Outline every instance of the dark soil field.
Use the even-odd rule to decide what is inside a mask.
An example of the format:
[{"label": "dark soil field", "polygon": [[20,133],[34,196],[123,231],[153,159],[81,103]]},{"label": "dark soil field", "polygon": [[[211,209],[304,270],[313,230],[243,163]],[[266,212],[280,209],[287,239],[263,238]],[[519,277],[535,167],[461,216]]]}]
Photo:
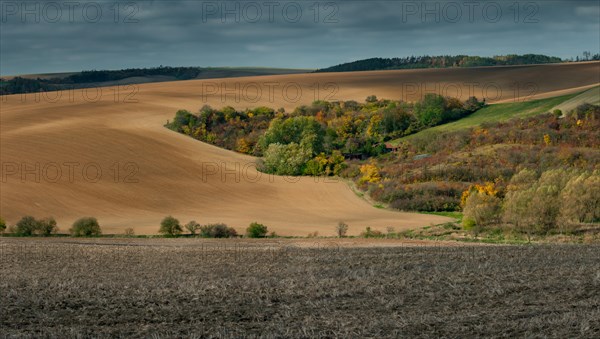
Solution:
[{"label": "dark soil field", "polygon": [[308,240],[213,241],[189,239],[27,239],[1,238],[0,243],[0,337],[219,337],[372,337],[519,337],[600,338],[600,246],[582,245],[478,246],[441,246],[434,243],[402,242],[358,246],[333,240]]}]

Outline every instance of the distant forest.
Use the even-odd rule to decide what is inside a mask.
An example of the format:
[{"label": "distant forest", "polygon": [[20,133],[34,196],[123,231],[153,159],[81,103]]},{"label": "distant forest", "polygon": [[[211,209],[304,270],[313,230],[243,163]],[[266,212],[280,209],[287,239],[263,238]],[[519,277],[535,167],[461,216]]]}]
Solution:
[{"label": "distant forest", "polygon": [[151,68],[133,68],[118,70],[88,70],[62,75],[39,76],[35,78],[31,76],[25,77],[17,76],[13,78],[0,78],[0,95],[43,92],[118,85],[123,85],[153,82],[198,79],[227,78],[233,77],[284,74],[307,73],[308,70],[253,67],[175,67],[162,66]]},{"label": "distant forest", "polygon": [[[358,71],[381,70],[406,69],[431,68],[475,67],[480,66],[526,65],[531,64],[559,63],[566,61],[560,58],[543,55],[531,54],[523,55],[510,55],[489,57],[469,56],[465,55],[449,56],[413,56],[401,58],[373,58],[355,61],[317,70],[314,72],[341,72]],[[600,53],[593,56],[589,55],[587,60],[600,60]],[[583,61],[587,59],[578,59],[576,61]]]},{"label": "distant forest", "polygon": [[84,87],[77,85],[85,84],[89,84],[120,80],[133,77],[162,76],[169,76],[180,80],[195,79],[204,69],[200,67],[175,67],[161,66],[153,68],[135,68],[119,70],[92,70],[79,72],[65,77],[60,77],[45,79],[40,78],[32,79],[20,77],[16,77],[9,80],[0,79],[0,95],[9,94],[32,93],[37,92],[61,90]]}]

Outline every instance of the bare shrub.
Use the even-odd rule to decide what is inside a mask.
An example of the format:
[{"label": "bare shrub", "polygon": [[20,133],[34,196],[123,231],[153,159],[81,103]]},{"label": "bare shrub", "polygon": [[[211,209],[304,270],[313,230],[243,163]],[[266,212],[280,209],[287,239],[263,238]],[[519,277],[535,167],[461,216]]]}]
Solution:
[{"label": "bare shrub", "polygon": [[396,231],[394,227],[388,226],[386,229],[386,235],[388,238],[394,236],[396,233]]},{"label": "bare shrub", "polygon": [[201,225],[198,223],[196,221],[192,220],[185,225],[185,229],[190,232],[190,235],[195,236],[197,231],[201,228]]},{"label": "bare shrub", "polygon": [[342,221],[340,221],[336,227],[336,232],[338,236],[339,237],[341,238],[346,237],[349,226],[345,223]]},{"label": "bare shrub", "polygon": [[365,232],[364,230],[361,234],[361,237],[368,238],[379,238],[384,237],[384,234],[380,231],[371,229],[371,227],[366,227]]}]

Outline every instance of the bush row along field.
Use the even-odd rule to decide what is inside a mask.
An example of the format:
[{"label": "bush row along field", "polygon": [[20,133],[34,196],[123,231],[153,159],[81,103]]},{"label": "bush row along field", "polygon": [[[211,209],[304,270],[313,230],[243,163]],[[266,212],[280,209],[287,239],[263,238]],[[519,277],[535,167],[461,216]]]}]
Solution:
[{"label": "bush row along field", "polygon": [[70,239],[1,238],[0,243],[0,297],[3,315],[0,319],[0,330],[4,336],[25,338],[108,337],[384,337],[580,337],[591,338],[600,336],[600,248],[596,246],[487,246],[362,248],[327,247],[302,249],[289,244],[274,248],[260,247],[259,243],[239,243],[237,247],[202,246],[200,242],[139,239],[126,242],[109,239],[98,239],[91,243]]},{"label": "bush row along field", "polygon": [[[167,216],[161,222],[158,232],[163,237],[170,238],[183,236],[190,238],[241,238],[237,230],[222,223],[217,223],[202,225],[193,220],[183,225],[175,217]],[[41,237],[61,236],[60,230],[54,218],[48,217],[39,220],[32,216],[24,216],[14,225],[7,227],[5,221],[0,217],[0,235],[4,235],[8,228],[7,236],[22,237],[43,236]],[[103,236],[101,228],[97,219],[92,217],[84,217],[75,221],[68,231],[72,237],[99,237]],[[269,232],[267,225],[253,222],[246,228],[244,238],[280,238],[274,231]],[[367,227],[360,235],[361,238],[404,238],[404,234],[396,233],[395,229],[388,227],[387,234]],[[335,227],[335,233],[340,238],[347,237],[349,225],[341,221]],[[126,228],[123,234],[109,236],[130,238],[135,236],[134,229]],[[308,234],[309,239],[319,237],[318,231]]]},{"label": "bush row along field", "polygon": [[[189,232],[189,236],[193,237],[212,238],[233,238],[238,237],[237,231],[233,228],[221,223],[202,225],[193,220],[182,226],[178,219],[171,216],[166,216],[161,222],[159,230],[160,234],[166,237],[176,237],[182,235],[184,229]],[[23,216],[15,225],[7,226],[4,220],[0,217],[0,236],[8,229],[8,234],[12,236],[24,237],[35,236],[44,236],[46,237],[58,234],[59,228],[55,219],[51,217],[47,217],[42,219],[37,219],[32,216]],[[98,237],[102,235],[102,231],[99,223],[97,219],[93,217],[84,217],[75,221],[69,230],[69,234],[74,237]],[[278,236],[273,232],[269,233],[267,226],[253,221],[246,230],[245,236],[249,238],[263,238],[268,236],[273,237]],[[130,237],[135,235],[132,228],[126,228],[124,232],[123,236]],[[347,231],[345,231],[339,236],[345,236]]]}]

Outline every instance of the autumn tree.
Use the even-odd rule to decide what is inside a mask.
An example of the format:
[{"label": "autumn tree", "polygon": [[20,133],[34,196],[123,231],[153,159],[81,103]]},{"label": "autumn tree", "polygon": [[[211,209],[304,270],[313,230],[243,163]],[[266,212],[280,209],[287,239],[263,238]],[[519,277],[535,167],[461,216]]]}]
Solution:
[{"label": "autumn tree", "polygon": [[568,172],[562,169],[545,171],[534,186],[535,191],[529,206],[528,212],[533,223],[531,226],[535,227],[536,231],[540,233],[546,233],[556,227],[559,213],[561,205],[560,200],[560,194],[566,183],[569,177]]},{"label": "autumn tree", "polygon": [[321,153],[312,159],[307,162],[304,170],[304,174],[309,175],[315,176],[324,175],[328,176],[333,175],[339,175],[341,171],[345,168],[344,157],[340,151],[335,150],[328,158],[324,153]]},{"label": "autumn tree", "polygon": [[489,225],[497,223],[500,219],[501,200],[498,197],[498,191],[495,187],[494,183],[487,183],[484,185],[475,185],[467,191],[468,194],[463,193],[464,204],[463,211],[463,226],[477,226],[476,230]]},{"label": "autumn tree", "polygon": [[242,137],[238,139],[237,138],[236,146],[236,150],[241,153],[250,154],[252,150],[252,145],[248,141],[246,138]]},{"label": "autumn tree", "polygon": [[538,179],[534,171],[524,170],[515,175],[511,180],[508,186],[503,206],[503,217],[504,221],[513,225],[518,230],[529,234],[534,233],[543,234],[556,228],[558,217],[563,208],[561,198],[565,194],[560,194],[574,172],[570,172],[562,169],[544,171]]},{"label": "autumn tree", "polygon": [[328,158],[327,157],[323,152],[318,155],[306,163],[306,167],[304,171],[304,174],[315,176],[323,175],[327,166],[328,162]]},{"label": "autumn tree", "polygon": [[600,219],[600,171],[591,172],[576,173],[572,175],[560,194],[560,204],[559,223],[562,229],[566,230],[578,223],[587,223],[598,222]]},{"label": "autumn tree", "polygon": [[379,172],[379,169],[373,160],[371,163],[365,164],[360,167],[360,172],[362,175],[359,180],[359,184],[368,183],[376,183],[380,182],[381,178],[381,176]]}]

